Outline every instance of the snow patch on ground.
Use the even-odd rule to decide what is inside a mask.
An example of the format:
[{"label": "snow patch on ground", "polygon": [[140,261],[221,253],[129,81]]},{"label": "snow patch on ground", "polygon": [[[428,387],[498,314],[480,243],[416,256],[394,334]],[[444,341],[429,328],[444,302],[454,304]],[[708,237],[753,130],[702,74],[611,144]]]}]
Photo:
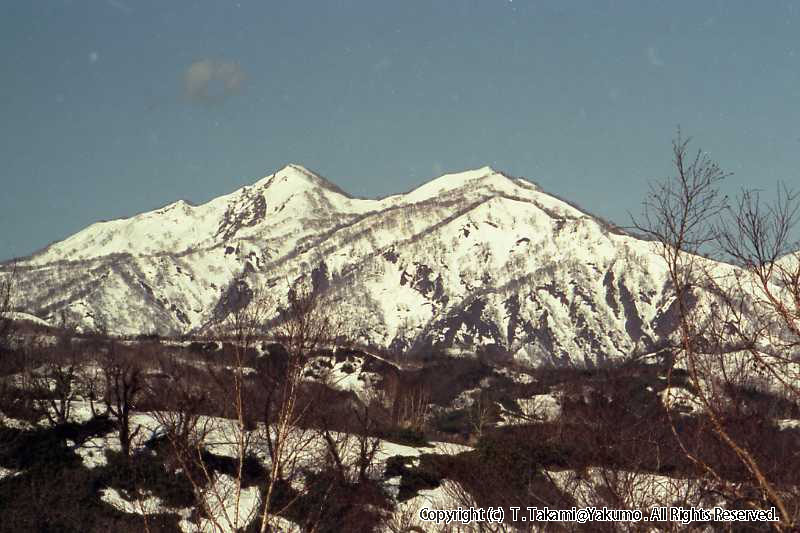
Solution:
[{"label": "snow patch on ground", "polygon": [[561,491],[575,499],[575,504],[581,507],[609,505],[609,502],[602,500],[602,495],[610,493],[619,495],[624,498],[624,504],[630,508],[648,509],[657,506],[669,506],[677,502],[688,501],[697,502],[704,492],[697,480],[669,477],[655,474],[598,468],[593,467],[580,472],[572,470],[544,470],[544,474]]},{"label": "snow patch on ground", "polygon": [[133,501],[129,498],[125,497],[118,489],[108,487],[101,491],[101,500],[108,504],[125,513],[142,515],[157,514],[165,511],[161,501],[158,497],[151,495],[147,495],[142,499],[137,499]]},{"label": "snow patch on ground", "polygon": [[497,374],[505,376],[509,378],[513,381],[517,383],[524,384],[528,384],[534,382],[534,377],[529,374],[529,373],[517,371],[503,367],[496,370]]},{"label": "snow patch on ground", "polygon": [[0,413],[0,425],[8,428],[20,430],[30,430],[36,427],[32,424],[24,420],[8,417],[1,412]]},{"label": "snow patch on ground", "polygon": [[1,466],[0,467],[0,480],[1,480],[7,477],[13,477],[22,473],[21,471],[18,471],[10,469],[5,468]]},{"label": "snow patch on ground", "polygon": [[535,395],[528,398],[519,398],[515,400],[520,409],[519,413],[507,410],[501,406],[500,419],[498,426],[535,422],[551,422],[557,420],[561,415],[562,411],[561,404],[558,397],[552,393]]},{"label": "snow patch on ground", "polygon": [[370,392],[376,389],[376,383],[383,378],[378,374],[364,370],[365,359],[361,357],[348,356],[345,360],[337,362],[334,357],[322,356],[313,359],[309,366],[309,373],[306,377],[310,377],[331,387],[340,390],[353,392],[360,400],[366,401]]},{"label": "snow patch on ground", "polygon": [[[460,490],[458,483],[451,480],[444,479],[438,488],[420,490],[415,497],[403,502],[399,502],[388,522],[384,527],[383,531],[387,533],[399,531],[412,531],[416,530],[427,531],[431,530],[431,524],[423,521],[419,518],[419,510],[425,507],[436,509],[451,509],[470,504],[477,506],[474,502],[459,501],[454,495],[466,495],[466,493]],[[457,527],[454,531],[460,531]]]},{"label": "snow patch on ground", "polygon": [[688,416],[700,414],[704,411],[702,403],[698,397],[690,391],[682,387],[668,387],[659,393],[662,403],[666,409],[676,411],[683,415]]},{"label": "snow patch on ground", "polygon": [[84,466],[90,469],[107,465],[108,463],[105,450],[120,451],[119,439],[111,434],[105,436],[93,438],[85,442],[79,447],[74,448],[74,452],[80,457]]},{"label": "snow patch on ground", "polygon": [[423,454],[455,455],[473,449],[468,446],[444,442],[432,442],[430,447],[416,447],[404,445],[386,441],[381,441],[381,446],[377,456],[380,460],[385,461],[387,458],[395,456],[412,457],[418,457]]},{"label": "snow patch on ground", "polygon": [[458,394],[453,400],[450,405],[454,409],[462,409],[467,408],[473,405],[476,397],[480,395],[482,389],[480,387],[476,388],[465,390]]},{"label": "snow patch on ground", "polygon": [[[235,479],[225,474],[217,475],[212,487],[206,489],[206,501],[210,503],[213,520],[205,518],[201,519],[199,524],[192,523],[186,519],[182,520],[180,526],[183,531],[216,533],[220,531],[228,532],[243,530],[255,519],[258,513],[260,498],[258,487],[251,487],[238,489]],[[238,498],[238,515],[237,512],[237,496]]]},{"label": "snow patch on ground", "polygon": [[50,327],[50,323],[38,317],[28,313],[20,312],[8,312],[0,314],[0,316],[7,318],[9,318],[15,321],[24,322],[30,322],[38,325]]},{"label": "snow patch on ground", "polygon": [[[122,512],[141,515],[146,514],[175,513],[181,517],[180,526],[183,531],[232,531],[246,528],[257,516],[261,499],[258,487],[242,488],[239,494],[238,519],[236,515],[236,497],[237,489],[235,479],[225,474],[216,474],[213,483],[205,489],[206,499],[211,505],[214,520],[202,519],[197,524],[194,509],[175,509],[166,507],[158,497],[145,492],[137,501],[125,492],[114,488],[104,488],[100,495],[102,500]],[[382,440],[370,475],[381,478],[388,458],[398,456],[417,458],[423,454],[457,454],[472,449],[466,446],[442,442],[433,442],[430,446],[418,447],[399,444]],[[208,431],[206,442],[209,452],[233,458],[237,457],[236,441],[233,437],[237,428],[234,420],[205,416],[200,422]],[[85,468],[96,468],[107,464],[106,452],[110,450],[117,451],[121,449],[116,430],[94,437],[78,445],[70,441],[66,442],[80,457]],[[138,413],[131,415],[131,429],[141,428],[131,445],[133,449],[140,450],[147,441],[161,432],[159,417],[169,413]],[[298,430],[298,438],[311,438],[303,457],[316,457],[323,451],[324,441],[317,432]],[[72,418],[83,421],[90,419],[92,415],[88,402],[76,401],[73,407]],[[428,491],[421,491],[413,502],[420,503],[441,499],[444,494],[440,488]],[[343,459],[349,460],[357,451],[358,438],[352,437],[342,450]],[[283,531],[299,531],[294,523],[273,516],[273,523]],[[254,449],[256,456],[267,468],[270,460],[262,450]],[[390,492],[399,488],[399,478],[385,482]],[[16,471],[0,468],[0,479],[19,474]],[[345,443],[344,435],[335,432],[332,438]],[[263,432],[266,428],[260,427],[255,431]]]},{"label": "snow patch on ground", "polygon": [[518,398],[517,402],[524,416],[534,420],[548,422],[558,419],[561,415],[562,410],[558,398],[551,394],[541,394],[528,398]]},{"label": "snow patch on ground", "polygon": [[781,430],[792,430],[796,429],[800,430],[800,420],[796,419],[777,419],[776,422],[776,426]]}]

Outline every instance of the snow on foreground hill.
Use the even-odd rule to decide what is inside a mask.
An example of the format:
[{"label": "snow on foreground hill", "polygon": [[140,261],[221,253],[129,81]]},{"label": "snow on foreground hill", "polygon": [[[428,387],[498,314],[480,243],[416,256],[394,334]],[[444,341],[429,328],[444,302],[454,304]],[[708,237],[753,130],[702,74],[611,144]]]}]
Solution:
[{"label": "snow on foreground hill", "polygon": [[[121,512],[130,515],[156,515],[173,514],[179,516],[178,529],[187,532],[241,531],[258,519],[261,494],[257,485],[242,487],[240,493],[236,489],[236,480],[227,474],[214,472],[214,482],[203,493],[213,519],[203,518],[198,514],[197,505],[176,509],[151,492],[143,480],[138,496],[129,491],[109,486],[101,488],[98,493],[100,500]],[[392,498],[397,498],[400,476],[383,480],[387,460],[403,458],[416,462],[421,454],[453,455],[469,450],[466,446],[442,442],[435,442],[425,446],[408,446],[380,439],[374,461],[368,473],[371,479],[378,480]],[[113,430],[80,442],[66,440],[67,448],[77,455],[83,468],[90,470],[101,469],[109,465],[109,457],[119,453],[121,448],[117,432]],[[210,430],[206,436],[207,452],[221,458],[237,460],[236,421],[215,417],[202,417],[198,425]],[[152,440],[164,436],[164,431],[160,421],[164,414],[142,412],[131,415],[131,425],[139,429],[132,444],[138,454],[155,455],[151,448]],[[293,468],[312,471],[319,468],[315,458],[325,455],[326,445],[321,433],[298,430],[294,438],[302,440],[302,452]],[[76,424],[88,424],[94,417],[89,402],[75,400],[69,421]],[[347,440],[345,434],[332,432],[337,443],[346,443],[340,450],[345,461],[352,461],[358,452],[354,438]],[[436,491],[423,491],[418,496],[406,502],[402,508],[414,507],[414,515]],[[278,516],[272,516],[273,525],[283,531],[302,531],[298,525]],[[0,423],[31,429],[39,426],[6,417],[0,412]],[[264,444],[260,443],[264,448],[253,456],[268,470],[271,459]],[[258,438],[255,433],[264,432],[262,427],[248,434],[248,441],[254,448]],[[0,467],[0,479],[23,473]],[[303,490],[303,485],[297,478],[298,490]],[[47,428],[47,422],[43,420],[40,427]],[[239,530],[231,524],[238,524]]]},{"label": "snow on foreground hill", "polygon": [[606,223],[546,193],[526,180],[509,177],[488,167],[441,176],[408,193],[376,200],[351,198],[324,179],[298,165],[290,165],[255,183],[196,207],[182,201],[130,218],[98,223],[17,263],[18,288],[25,300],[18,309],[55,324],[63,317],[85,329],[103,329],[116,334],[158,333],[171,336],[200,331],[250,297],[251,287],[268,286],[284,298],[289,282],[304,275],[342,302],[334,312],[351,321],[359,343],[402,352],[473,353],[477,350],[509,355],[533,364],[589,364],[654,348],[672,329],[671,296],[665,289],[665,269],[652,244],[611,229]]}]

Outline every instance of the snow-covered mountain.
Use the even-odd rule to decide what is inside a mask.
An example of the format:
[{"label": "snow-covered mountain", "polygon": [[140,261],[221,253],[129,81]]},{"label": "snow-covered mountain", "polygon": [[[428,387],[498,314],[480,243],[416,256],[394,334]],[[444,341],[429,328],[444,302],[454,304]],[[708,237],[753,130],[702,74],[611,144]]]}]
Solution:
[{"label": "snow-covered mountain", "polygon": [[63,318],[87,328],[103,328],[118,334],[156,333],[174,335],[202,330],[257,285],[270,286],[279,296],[296,277],[308,274],[318,287],[341,297],[337,311],[356,324],[360,342],[398,351],[471,352],[481,350],[540,363],[591,363],[650,349],[669,332],[671,299],[665,291],[665,270],[652,244],[610,228],[608,224],[545,192],[527,180],[509,177],[488,167],[441,176],[407,193],[379,199],[353,199],[326,180],[299,165],[289,165],[255,183],[196,207],[182,201],[131,218],[97,223],[25,259],[17,267],[23,310],[55,324]]}]

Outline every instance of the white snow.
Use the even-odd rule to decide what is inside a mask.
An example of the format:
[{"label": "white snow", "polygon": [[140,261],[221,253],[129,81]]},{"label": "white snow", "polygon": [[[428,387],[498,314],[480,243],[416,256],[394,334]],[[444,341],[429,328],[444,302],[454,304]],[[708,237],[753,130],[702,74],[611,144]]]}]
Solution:
[{"label": "white snow", "polygon": [[18,312],[6,312],[1,315],[16,321],[23,322],[29,322],[33,323],[37,325],[46,326],[51,326],[48,322],[38,317],[28,313]]},{"label": "white snow", "polygon": [[557,397],[552,394],[535,395],[529,398],[521,398],[516,400],[519,405],[524,416],[529,419],[541,421],[553,421],[558,419],[561,414],[561,406]]},{"label": "white snow", "polygon": [[161,499],[152,495],[148,495],[142,499],[133,499],[123,496],[121,492],[114,488],[108,487],[101,490],[101,500],[121,511],[125,513],[142,515],[157,514],[163,511]]},{"label": "white snow", "polygon": [[213,519],[203,518],[198,525],[185,520],[181,520],[181,527],[183,531],[195,531],[215,533],[240,531],[246,528],[257,516],[260,499],[258,487],[238,487],[235,479],[222,473],[215,478],[213,486],[205,488],[205,499],[210,506]]},{"label": "white snow", "polygon": [[1,410],[0,412],[0,426],[3,426],[14,429],[25,430],[33,429],[35,426],[27,421],[6,416]]},{"label": "white snow", "polygon": [[90,469],[107,465],[108,463],[105,453],[106,450],[120,451],[119,440],[115,440],[109,436],[104,437],[95,437],[84,442],[81,446],[74,449],[75,453],[80,457],[82,462],[85,467]]},{"label": "white snow", "polygon": [[455,455],[471,449],[470,447],[453,443],[441,442],[432,442],[430,447],[416,447],[399,444],[387,441],[381,441],[381,446],[377,456],[382,461],[394,456],[413,457],[418,457],[423,454]]},{"label": "white snow", "polygon": [[399,203],[414,203],[424,201],[447,192],[463,187],[471,182],[497,175],[494,170],[487,166],[478,169],[455,173],[445,174],[426,183],[406,194],[396,195],[388,197],[384,201],[395,201]]},{"label": "white snow", "polygon": [[683,387],[667,387],[658,394],[665,408],[672,410],[676,410],[683,415],[693,415],[702,413],[704,409],[702,402],[695,394]]},{"label": "white snow", "polygon": [[698,503],[705,494],[702,484],[692,479],[675,478],[649,473],[589,467],[583,471],[565,470],[561,471],[545,470],[544,474],[563,492],[575,499],[577,506],[581,507],[609,505],[609,502],[602,499],[609,489],[624,498],[624,505],[630,508],[649,509],[655,506],[667,506],[684,501]]},{"label": "white snow", "polygon": [[780,430],[795,429],[800,430],[800,420],[796,419],[776,419],[776,425]]},{"label": "white snow", "polygon": [[22,472],[14,470],[5,468],[1,466],[0,467],[0,480],[1,480],[7,477],[13,477],[20,474]]},{"label": "white snow", "polygon": [[[444,479],[438,488],[419,490],[416,496],[403,502],[399,502],[388,522],[384,527],[383,532],[412,531],[419,530],[426,531],[430,530],[432,524],[422,521],[419,517],[419,510],[425,507],[436,509],[452,509],[460,507],[477,506],[476,502],[472,501],[467,492],[460,490],[458,483],[451,480]],[[462,501],[465,497],[469,501]],[[459,528],[453,531],[461,531]]]}]

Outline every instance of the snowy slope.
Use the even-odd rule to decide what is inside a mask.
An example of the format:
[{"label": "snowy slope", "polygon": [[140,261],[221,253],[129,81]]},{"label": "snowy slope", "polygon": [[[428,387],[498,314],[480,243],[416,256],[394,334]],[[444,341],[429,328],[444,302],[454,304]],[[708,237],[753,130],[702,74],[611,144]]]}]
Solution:
[{"label": "snowy slope", "polygon": [[117,334],[156,333],[175,335],[199,330],[220,317],[253,286],[273,286],[279,298],[290,280],[309,274],[320,287],[342,298],[338,312],[346,315],[363,343],[399,351],[473,353],[478,349],[543,364],[591,363],[610,357],[619,357],[657,345],[670,329],[664,269],[651,244],[611,230],[599,220],[546,193],[528,181],[507,176],[488,167],[441,176],[411,191],[377,200],[351,198],[320,177],[298,165],[290,165],[250,185],[197,207],[181,201],[131,218],[97,223],[19,263],[20,292],[27,297],[23,310],[51,322],[62,315],[86,328],[104,328]]}]

